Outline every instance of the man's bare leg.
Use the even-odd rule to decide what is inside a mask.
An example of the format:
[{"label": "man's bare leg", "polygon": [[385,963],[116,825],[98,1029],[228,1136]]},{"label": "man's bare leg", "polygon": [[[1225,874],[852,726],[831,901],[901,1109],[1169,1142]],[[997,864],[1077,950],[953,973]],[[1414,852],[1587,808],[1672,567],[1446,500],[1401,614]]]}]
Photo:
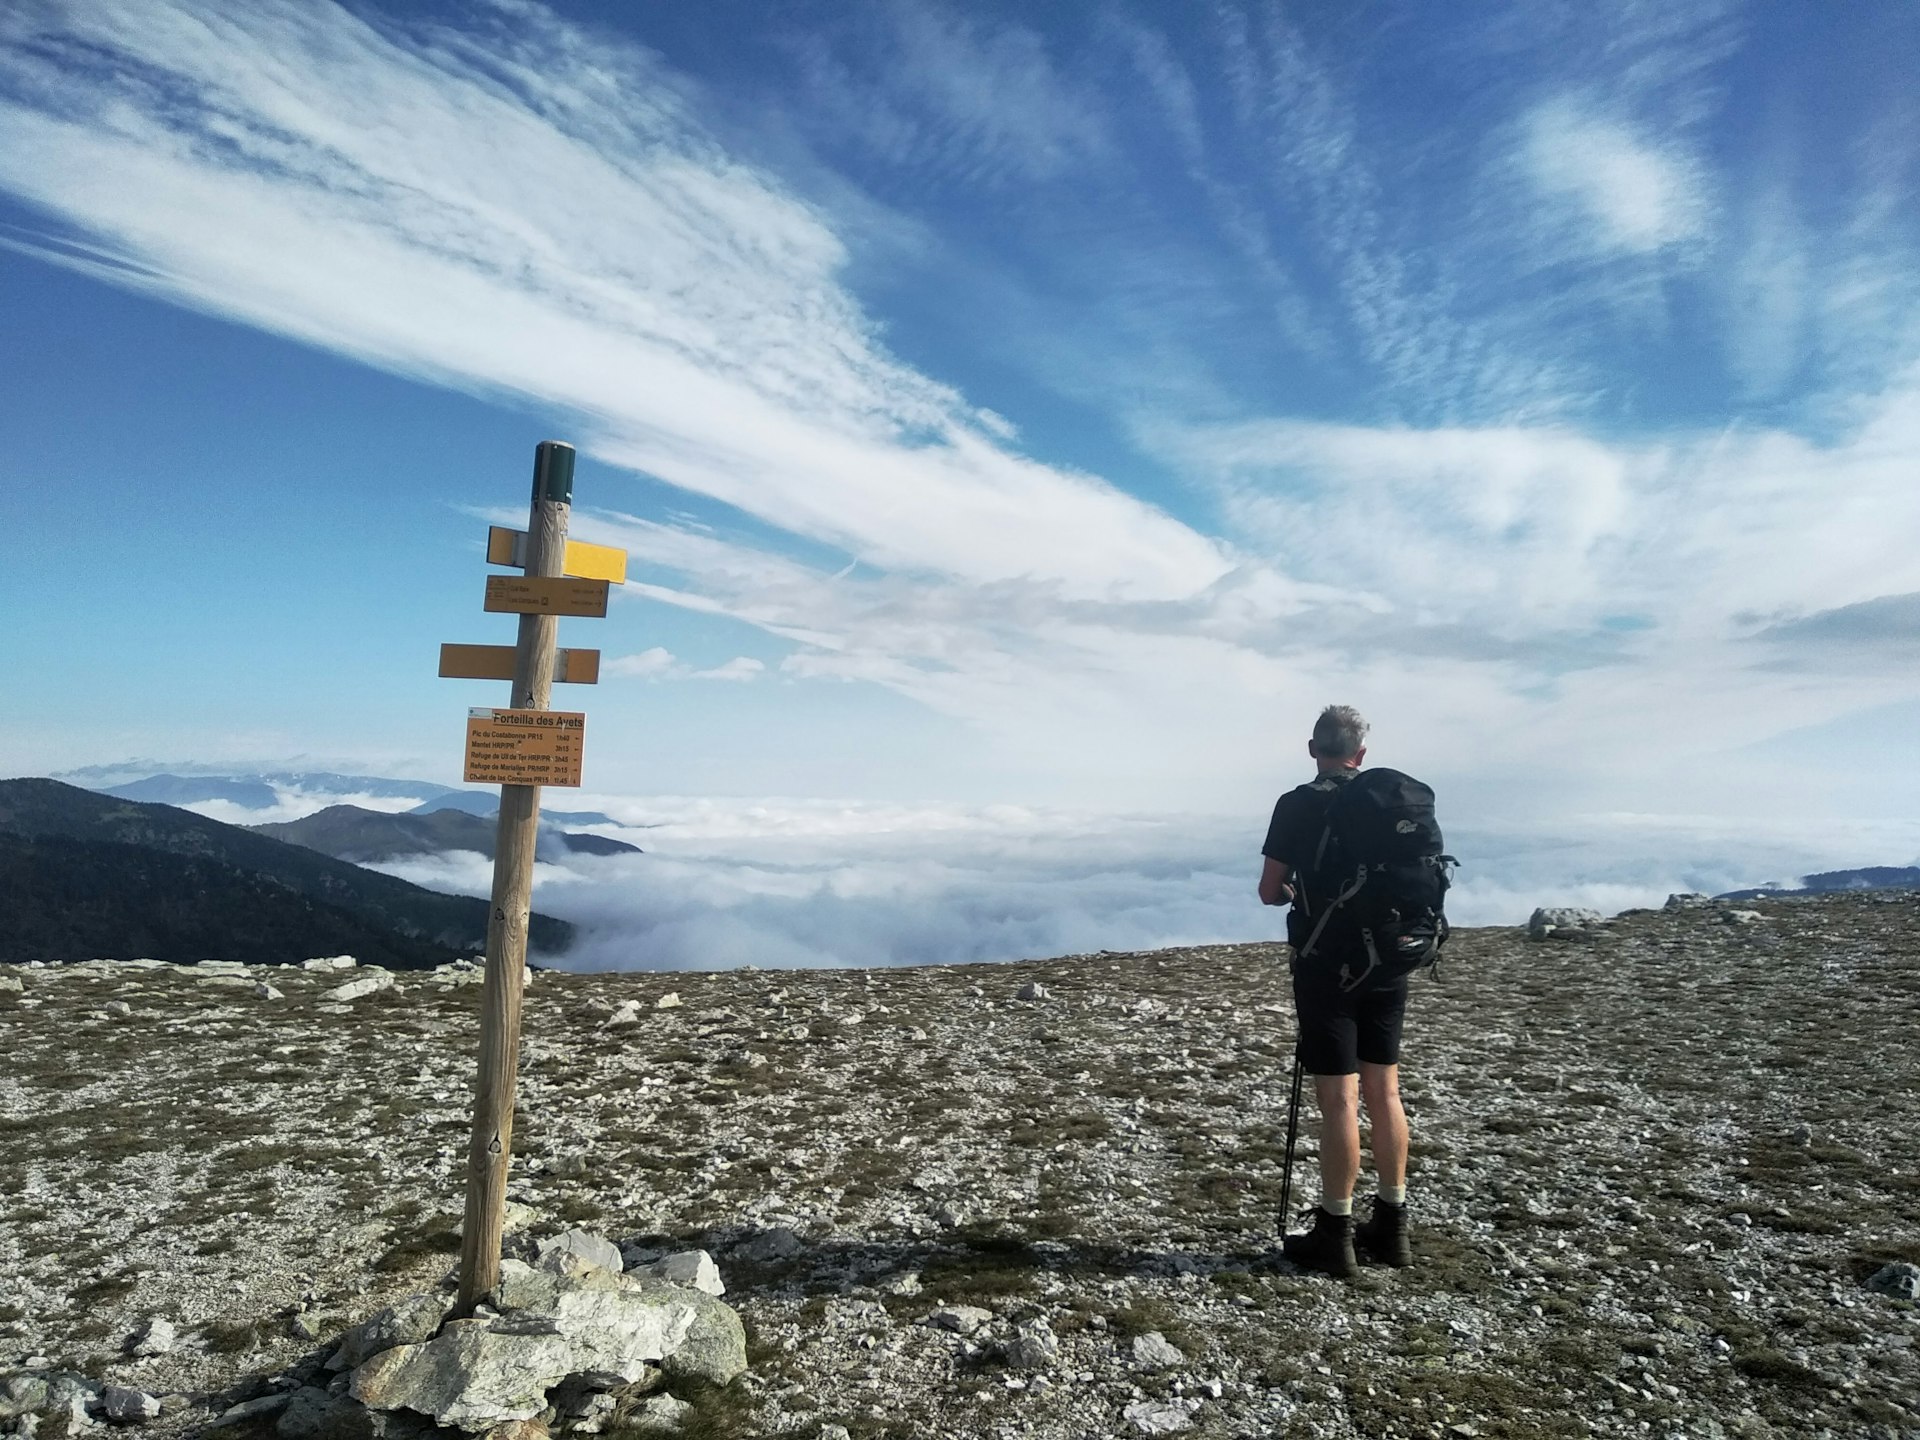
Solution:
[{"label": "man's bare leg", "polygon": [[1355,1075],[1314,1076],[1316,1099],[1321,1119],[1319,1163],[1322,1181],[1322,1206],[1336,1213],[1350,1213],[1351,1202],[1360,1169],[1359,1096]]},{"label": "man's bare leg", "polygon": [[1370,1143],[1379,1184],[1385,1192],[1403,1194],[1406,1181],[1409,1143],[1408,1126],[1399,1093],[1397,1065],[1378,1065],[1360,1061],[1359,1088],[1363,1096],[1369,1125]]},{"label": "man's bare leg", "polygon": [[1358,1089],[1356,1076],[1315,1076],[1315,1094],[1320,1115],[1319,1160],[1323,1193],[1310,1230],[1300,1234],[1282,1234],[1282,1249],[1286,1257],[1301,1268],[1326,1272],[1345,1278],[1359,1273],[1353,1238],[1352,1196],[1359,1172]]},{"label": "man's bare leg", "polygon": [[1408,1126],[1399,1096],[1397,1066],[1361,1063],[1359,1081],[1368,1114],[1371,1146],[1379,1183],[1379,1197],[1368,1220],[1355,1227],[1355,1242],[1362,1250],[1390,1266],[1411,1265],[1413,1257],[1407,1220],[1405,1183],[1408,1157]]}]

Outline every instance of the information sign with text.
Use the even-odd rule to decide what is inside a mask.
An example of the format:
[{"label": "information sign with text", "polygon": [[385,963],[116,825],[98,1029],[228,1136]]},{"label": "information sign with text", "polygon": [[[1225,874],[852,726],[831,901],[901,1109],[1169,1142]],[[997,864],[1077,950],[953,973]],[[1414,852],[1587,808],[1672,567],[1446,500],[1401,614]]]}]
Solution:
[{"label": "information sign with text", "polygon": [[467,783],[580,787],[585,715],[578,712],[475,708],[468,713],[464,779]]}]

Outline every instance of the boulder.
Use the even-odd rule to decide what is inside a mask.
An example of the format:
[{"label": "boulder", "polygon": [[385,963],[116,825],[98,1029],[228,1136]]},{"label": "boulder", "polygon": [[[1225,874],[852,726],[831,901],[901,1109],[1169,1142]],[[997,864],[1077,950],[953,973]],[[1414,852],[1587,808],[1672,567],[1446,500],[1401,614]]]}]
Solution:
[{"label": "boulder", "polygon": [[1028,982],[1019,988],[1015,998],[1022,1001],[1035,1002],[1049,999],[1050,993],[1043,985],[1036,982]]},{"label": "boulder", "polygon": [[685,1003],[677,992],[669,992],[659,997],[655,1002],[654,1006],[655,1010],[665,1010],[679,1008]]},{"label": "boulder", "polygon": [[774,1226],[734,1247],[733,1253],[737,1258],[752,1263],[768,1263],[788,1259],[800,1253],[804,1246],[798,1235],[792,1229],[782,1226]]},{"label": "boulder", "polygon": [[129,1355],[137,1358],[171,1354],[177,1343],[177,1330],[171,1321],[161,1316],[152,1316],[147,1319],[128,1336],[124,1348]]},{"label": "boulder", "polygon": [[324,993],[323,1000],[341,1003],[352,1001],[393,987],[396,983],[393,974],[387,970],[369,968],[369,973],[361,978],[346,983]]},{"label": "boulder", "polygon": [[945,1329],[964,1336],[971,1336],[993,1320],[992,1312],[979,1307],[964,1305],[948,1305],[937,1308],[927,1316],[926,1323],[934,1328]]},{"label": "boulder", "polygon": [[1129,1357],[1135,1368],[1154,1370],[1166,1369],[1184,1363],[1185,1359],[1183,1352],[1166,1340],[1160,1332],[1155,1331],[1133,1337],[1128,1349]]},{"label": "boulder", "polygon": [[1605,918],[1596,910],[1578,907],[1539,907],[1532,913],[1527,926],[1531,939],[1544,940],[1558,932],[1586,932],[1605,923]]},{"label": "boulder", "polygon": [[16,976],[0,974],[0,992],[20,994],[24,992],[25,987],[23,982]]},{"label": "boulder", "polygon": [[699,1290],[717,1297],[725,1295],[725,1287],[717,1267],[707,1251],[695,1250],[673,1254],[639,1267],[634,1272],[638,1277]]},{"label": "boulder", "polygon": [[1121,1416],[1141,1434],[1156,1435],[1179,1433],[1191,1429],[1193,1411],[1197,1406],[1196,1402],[1186,1400],[1166,1401],[1142,1400],[1126,1405]]},{"label": "boulder", "polygon": [[649,1433],[676,1434],[695,1407],[666,1393],[647,1398],[633,1413],[627,1421],[629,1429]]},{"label": "boulder", "polygon": [[1895,1262],[1883,1266],[1865,1281],[1866,1288],[1871,1292],[1909,1301],[1920,1301],[1920,1266],[1906,1262]]},{"label": "boulder", "polygon": [[1014,1368],[1032,1372],[1048,1369],[1058,1361],[1061,1350],[1060,1341],[1045,1320],[1037,1320],[1029,1324],[1021,1326],[1001,1349],[1007,1363]]},{"label": "boulder", "polygon": [[108,1419],[117,1424],[140,1424],[159,1417],[161,1407],[158,1398],[146,1392],[130,1387],[108,1385],[102,1397],[102,1407]]},{"label": "boulder", "polygon": [[291,1397],[288,1392],[280,1392],[239,1403],[222,1412],[207,1427],[209,1433],[233,1429],[249,1429],[268,1416],[276,1415],[286,1407]]},{"label": "boulder", "polygon": [[502,1284],[494,1294],[502,1312],[492,1317],[448,1322],[437,1336],[422,1344],[403,1345],[373,1356],[351,1374],[351,1394],[365,1405],[382,1410],[408,1409],[474,1432],[540,1415],[547,1407],[547,1392],[571,1376],[590,1376],[607,1389],[643,1378],[657,1364],[668,1372],[725,1385],[746,1369],[744,1329],[736,1313],[705,1292],[592,1267],[575,1276],[503,1265]]},{"label": "boulder", "polygon": [[579,1229],[569,1229],[561,1234],[540,1242],[537,1251],[539,1268],[557,1274],[573,1274],[585,1269],[597,1268],[618,1274],[624,1267],[619,1248],[604,1238]]},{"label": "boulder", "polygon": [[1670,893],[1663,905],[1666,910],[1694,909],[1710,907],[1713,903],[1712,896],[1697,892]]},{"label": "boulder", "polygon": [[400,1345],[423,1343],[437,1332],[451,1308],[451,1298],[429,1293],[407,1296],[380,1311],[361,1324],[347,1331],[327,1367],[334,1371],[354,1369],[376,1354]]},{"label": "boulder", "polygon": [[366,1407],[384,1410],[410,1409],[431,1416],[437,1423],[484,1432],[506,1421],[532,1419],[546,1408],[546,1391],[574,1370],[571,1345],[557,1333],[497,1335],[485,1319],[450,1322],[439,1336],[423,1344],[403,1345],[377,1354],[353,1371],[349,1392]]}]

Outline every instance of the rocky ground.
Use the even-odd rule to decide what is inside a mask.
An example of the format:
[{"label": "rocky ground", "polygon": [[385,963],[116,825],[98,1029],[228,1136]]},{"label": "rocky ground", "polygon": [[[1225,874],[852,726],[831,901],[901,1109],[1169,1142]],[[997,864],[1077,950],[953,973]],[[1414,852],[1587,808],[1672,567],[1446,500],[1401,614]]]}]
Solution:
[{"label": "rocky ground", "polygon": [[[1344,1283],[1294,1273],[1274,1256],[1292,1034],[1280,947],[1245,945],[1004,965],[874,971],[538,976],[528,995],[514,1187],[521,1244],[578,1225],[642,1252],[709,1250],[747,1327],[750,1372],[727,1387],[689,1387],[686,1436],[1121,1436],[1920,1436],[1920,1306],[1864,1283],[1893,1262],[1920,1262],[1919,1088],[1920,911],[1912,894],[1861,895],[1663,910],[1534,941],[1522,929],[1460,931],[1439,981],[1417,981],[1405,1058],[1419,1263]],[[339,996],[363,971],[87,964],[0,968],[0,1406],[31,1377],[70,1372],[163,1397],[153,1435],[198,1433],[231,1405],[309,1376],[343,1329],[397,1298],[441,1283],[454,1251],[479,990],[455,969]],[[155,1315],[178,1328],[167,1354],[131,1358],[127,1339]],[[1312,1126],[1306,1127],[1295,1195],[1311,1202]]]}]

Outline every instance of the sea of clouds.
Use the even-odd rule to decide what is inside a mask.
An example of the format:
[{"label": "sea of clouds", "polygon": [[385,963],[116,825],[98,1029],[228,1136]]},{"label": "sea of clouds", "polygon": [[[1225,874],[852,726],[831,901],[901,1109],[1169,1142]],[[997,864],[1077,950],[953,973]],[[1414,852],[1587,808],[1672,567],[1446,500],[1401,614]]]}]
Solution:
[{"label": "sea of clouds", "polygon": [[[1114,816],[1002,806],[973,809],[794,800],[649,799],[595,801],[621,824],[588,827],[642,846],[644,855],[574,858],[537,867],[535,905],[582,928],[574,949],[549,963],[575,970],[873,966],[1028,958],[1281,938],[1284,912],[1259,906],[1255,894],[1264,816],[1236,822],[1212,817]],[[1606,912],[1660,903],[1675,890],[1721,891],[1864,864],[1907,864],[1920,852],[1920,822],[1794,824],[1614,814],[1570,817],[1563,824],[1449,832],[1449,846],[1462,860],[1448,910],[1457,925],[1522,925],[1536,904],[1585,905]],[[485,895],[492,864],[462,852],[377,867],[432,888]]]}]

